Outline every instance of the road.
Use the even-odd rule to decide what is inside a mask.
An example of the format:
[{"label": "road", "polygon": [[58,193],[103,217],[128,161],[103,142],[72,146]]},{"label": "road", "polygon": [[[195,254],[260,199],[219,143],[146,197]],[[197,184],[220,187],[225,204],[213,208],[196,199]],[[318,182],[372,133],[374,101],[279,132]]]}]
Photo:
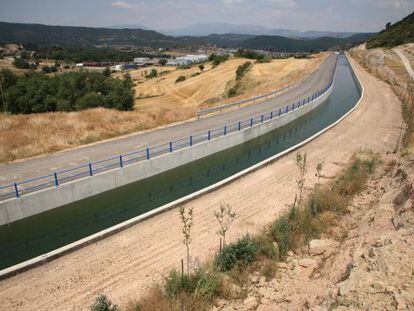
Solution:
[{"label": "road", "polygon": [[412,68],[409,60],[401,50],[397,48],[394,49],[394,50],[398,56],[399,56],[403,63],[406,69],[410,76],[414,79],[414,72],[413,68]]},{"label": "road", "polygon": [[78,148],[12,163],[5,164],[0,167],[0,186],[50,174],[56,171],[61,171],[92,162],[102,160],[116,155],[123,154],[180,139],[202,132],[221,127],[225,125],[242,121],[269,111],[278,109],[308,97],[327,86],[333,76],[336,55],[330,55],[318,69],[314,72],[301,84],[265,102],[252,105],[208,117],[154,130]]}]

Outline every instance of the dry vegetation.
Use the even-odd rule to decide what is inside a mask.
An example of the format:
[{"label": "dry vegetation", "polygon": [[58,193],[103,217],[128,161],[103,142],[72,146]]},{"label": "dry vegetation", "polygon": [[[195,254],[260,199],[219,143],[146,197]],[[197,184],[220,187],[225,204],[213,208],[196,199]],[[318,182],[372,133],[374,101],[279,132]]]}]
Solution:
[{"label": "dry vegetation", "polygon": [[[152,79],[146,79],[143,75],[145,70],[148,74],[152,68],[148,68],[132,71],[131,75],[136,85],[136,97],[135,110],[131,112],[124,112],[105,109],[94,109],[77,112],[63,113],[46,113],[31,115],[18,115],[6,116],[0,113],[0,162],[5,162],[53,152],[110,138],[134,132],[190,119],[195,116],[197,110],[209,103],[220,103],[237,100],[238,97],[226,100],[222,100],[229,82],[235,79],[235,72],[238,66],[246,61],[245,59],[233,59],[213,69],[211,65],[207,65],[203,73],[196,65],[187,70],[166,67],[162,68],[163,76]],[[244,97],[248,97],[292,84],[315,70],[325,57],[325,54],[320,54],[312,59],[298,59],[276,60],[268,64],[255,64],[243,81]],[[176,78],[184,74],[187,80],[179,84],[175,83]],[[161,68],[155,68],[161,73]]]}]

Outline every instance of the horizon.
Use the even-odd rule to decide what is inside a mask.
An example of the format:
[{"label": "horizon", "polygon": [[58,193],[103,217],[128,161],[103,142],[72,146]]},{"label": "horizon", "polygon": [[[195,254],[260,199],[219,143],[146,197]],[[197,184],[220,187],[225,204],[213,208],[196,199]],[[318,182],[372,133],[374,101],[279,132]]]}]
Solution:
[{"label": "horizon", "polygon": [[264,27],[268,29],[281,29],[301,31],[342,32],[377,32],[385,28],[385,24],[389,22],[394,23],[406,16],[408,12],[414,11],[414,0],[335,0],[331,1],[323,0],[316,0],[311,4],[304,0],[259,0],[254,3],[250,3],[246,0],[214,0],[210,1],[180,0],[176,1],[166,0],[141,1],[133,0],[126,1],[92,0],[86,3],[79,0],[68,1],[61,3],[51,0],[35,0],[28,3],[22,0],[4,0],[0,5],[0,20],[5,22],[16,23],[103,28],[111,28],[124,25],[135,25],[160,32],[175,31],[202,24],[227,24],[232,26],[255,27]]}]

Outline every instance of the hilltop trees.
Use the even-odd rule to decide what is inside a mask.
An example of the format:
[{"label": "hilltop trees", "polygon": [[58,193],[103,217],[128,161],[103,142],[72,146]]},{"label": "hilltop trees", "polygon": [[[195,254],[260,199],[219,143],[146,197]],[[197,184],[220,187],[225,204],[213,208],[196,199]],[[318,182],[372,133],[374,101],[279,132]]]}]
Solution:
[{"label": "hilltop trees", "polygon": [[8,70],[0,71],[3,84],[6,111],[12,114],[23,114],[53,111],[69,111],[80,110],[93,107],[100,107],[111,108],[121,110],[133,110],[134,98],[133,84],[131,78],[127,76],[123,80],[106,77],[103,74],[95,72],[72,72],[50,77],[43,73],[35,72],[31,72],[21,76],[16,76]]}]

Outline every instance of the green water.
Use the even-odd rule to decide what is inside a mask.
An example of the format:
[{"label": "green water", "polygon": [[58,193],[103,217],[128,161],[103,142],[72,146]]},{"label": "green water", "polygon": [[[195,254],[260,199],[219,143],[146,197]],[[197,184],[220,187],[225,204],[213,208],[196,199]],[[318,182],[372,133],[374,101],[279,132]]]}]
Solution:
[{"label": "green water", "polygon": [[156,176],[134,183],[37,215],[0,227],[0,270],[62,246],[154,209],[191,193],[213,184],[283,151],[313,135],[334,122],[355,106],[360,97],[360,91],[351,71],[349,64],[345,57],[341,55],[338,60],[335,82],[332,94],[328,100],[315,110],[287,125],[272,132],[238,146]]}]

